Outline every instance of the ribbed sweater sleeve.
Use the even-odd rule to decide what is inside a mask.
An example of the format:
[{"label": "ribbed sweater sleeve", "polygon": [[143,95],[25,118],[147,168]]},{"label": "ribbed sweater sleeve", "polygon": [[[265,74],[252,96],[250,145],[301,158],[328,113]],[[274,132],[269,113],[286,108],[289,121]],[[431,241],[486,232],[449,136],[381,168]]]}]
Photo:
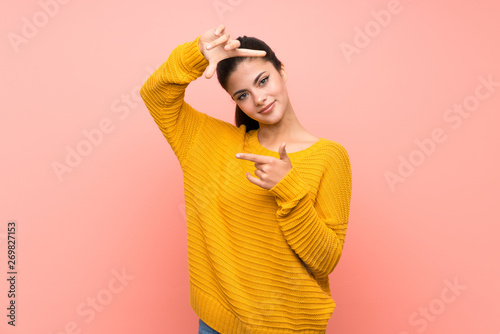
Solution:
[{"label": "ribbed sweater sleeve", "polygon": [[282,232],[289,245],[309,269],[315,277],[323,277],[329,275],[337,264],[342,253],[348,222],[352,182],[350,162],[347,151],[339,143],[332,153],[332,157],[329,162],[322,177],[315,203],[313,200],[309,185],[300,174],[297,168],[292,168],[287,175],[269,191],[274,194],[279,208],[276,213],[277,219]]},{"label": "ribbed sweater sleeve", "polygon": [[171,146],[182,166],[207,115],[196,110],[184,101],[185,91],[189,83],[202,75],[209,63],[199,49],[198,43],[200,35],[195,40],[180,45],[175,48],[167,59],[146,81],[140,89],[140,94],[156,123]]}]

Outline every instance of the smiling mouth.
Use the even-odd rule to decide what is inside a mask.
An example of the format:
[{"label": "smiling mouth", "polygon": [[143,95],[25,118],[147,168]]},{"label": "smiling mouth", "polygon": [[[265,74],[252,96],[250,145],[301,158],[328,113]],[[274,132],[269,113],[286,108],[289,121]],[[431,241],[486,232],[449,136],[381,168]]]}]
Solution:
[{"label": "smiling mouth", "polygon": [[259,113],[265,112],[271,109],[274,105],[275,101],[273,101],[273,102],[269,104],[260,110]]}]

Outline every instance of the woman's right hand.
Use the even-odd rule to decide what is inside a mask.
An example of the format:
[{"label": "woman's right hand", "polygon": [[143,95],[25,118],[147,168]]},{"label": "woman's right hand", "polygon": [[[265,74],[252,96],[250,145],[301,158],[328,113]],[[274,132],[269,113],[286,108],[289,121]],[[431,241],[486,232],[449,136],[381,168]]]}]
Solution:
[{"label": "woman's right hand", "polygon": [[230,35],[225,32],[225,26],[221,23],[217,28],[208,30],[200,36],[198,45],[201,53],[208,60],[209,64],[205,72],[205,77],[208,79],[212,77],[216,70],[217,64],[220,61],[227,58],[240,56],[249,57],[260,57],[265,56],[266,52],[261,50],[243,49],[239,48],[241,44],[240,41],[230,39]]}]

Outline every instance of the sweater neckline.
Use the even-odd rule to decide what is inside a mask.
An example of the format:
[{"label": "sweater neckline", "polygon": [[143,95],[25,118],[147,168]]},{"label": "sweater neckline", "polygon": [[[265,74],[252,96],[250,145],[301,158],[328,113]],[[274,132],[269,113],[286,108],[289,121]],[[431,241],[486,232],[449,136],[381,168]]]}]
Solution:
[{"label": "sweater neckline", "polygon": [[[250,145],[256,148],[261,152],[263,152],[267,154],[268,155],[272,155],[279,156],[279,152],[271,150],[263,146],[259,141],[258,137],[258,133],[259,129],[255,129],[252,134],[251,132],[250,139]],[[287,152],[287,155],[292,156],[300,156],[308,153],[315,150],[326,139],[322,137],[319,137],[319,140],[314,143],[308,147],[299,151],[291,152]]]}]

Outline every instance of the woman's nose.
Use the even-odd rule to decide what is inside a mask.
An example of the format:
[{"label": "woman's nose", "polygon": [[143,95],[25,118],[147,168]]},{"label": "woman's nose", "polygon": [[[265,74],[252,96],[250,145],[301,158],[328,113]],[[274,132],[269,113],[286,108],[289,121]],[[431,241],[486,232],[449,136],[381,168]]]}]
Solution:
[{"label": "woman's nose", "polygon": [[265,102],[267,98],[266,97],[261,95],[261,97],[260,95],[257,99],[257,104],[260,105],[264,104],[264,102]]}]

